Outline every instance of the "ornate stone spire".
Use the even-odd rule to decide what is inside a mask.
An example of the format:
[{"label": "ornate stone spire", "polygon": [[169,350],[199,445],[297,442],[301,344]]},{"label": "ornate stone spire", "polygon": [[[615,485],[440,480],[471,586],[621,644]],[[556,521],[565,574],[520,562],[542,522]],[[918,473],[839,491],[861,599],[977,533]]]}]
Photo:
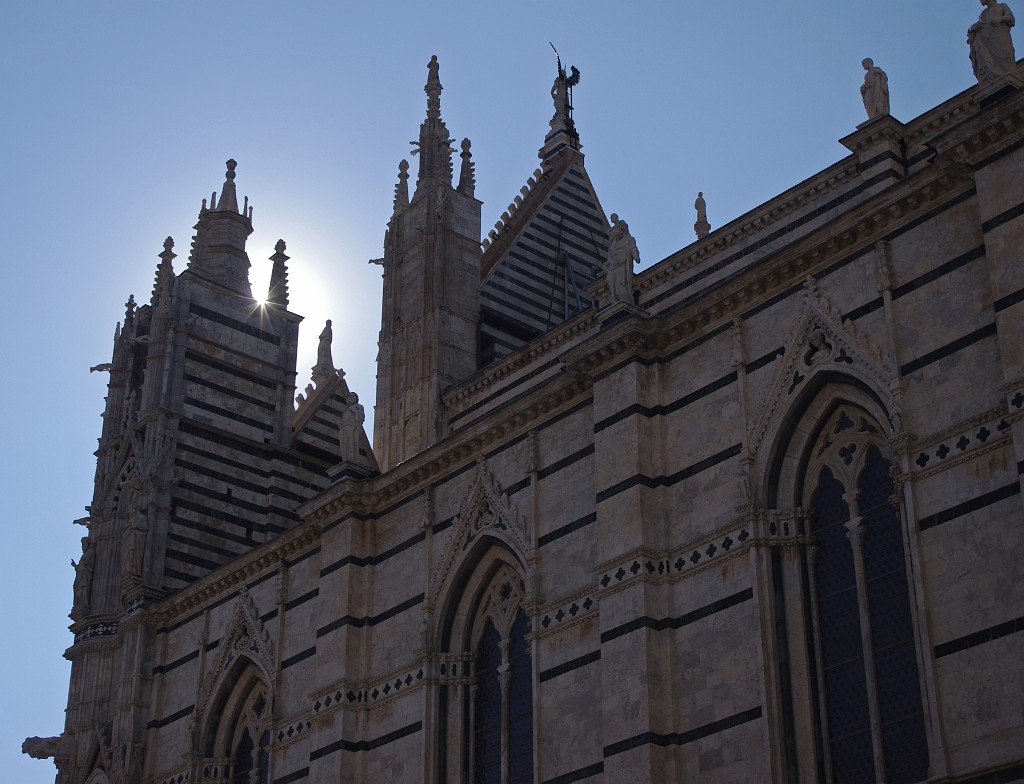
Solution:
[{"label": "ornate stone spire", "polygon": [[463,138],[461,145],[462,152],[460,156],[462,160],[458,190],[459,192],[469,196],[475,196],[475,165],[472,161],[471,146],[471,141],[467,138]]},{"label": "ornate stone spire", "polygon": [[425,121],[421,125],[418,142],[411,143],[414,147],[413,154],[420,155],[419,169],[416,190],[418,195],[422,186],[428,188],[439,183],[451,185],[452,179],[452,154],[454,150],[450,145],[454,140],[449,137],[449,133],[441,117],[440,110],[440,96],[442,88],[439,78],[439,67],[437,56],[433,55],[428,65],[428,78],[424,90],[427,95],[427,112]]},{"label": "ornate stone spire", "polygon": [[409,163],[407,160],[403,159],[399,165],[399,169],[398,182],[395,187],[395,193],[393,209],[396,213],[409,205],[408,175]]},{"label": "ornate stone spire", "polygon": [[287,307],[289,303],[287,278],[288,272],[286,263],[290,257],[284,254],[286,247],[284,239],[279,239],[275,246],[275,254],[270,257],[273,264],[266,303]]},{"label": "ornate stone spire", "polygon": [[252,212],[247,198],[243,210],[239,213],[235,185],[235,173],[236,163],[233,159],[226,162],[227,171],[219,202],[213,193],[208,209],[204,201],[195,230],[189,262],[189,271],[204,279],[218,284],[238,293],[251,297],[251,289],[248,278],[249,260],[245,251],[246,239],[253,231],[251,220]]},{"label": "ornate stone spire", "polygon": [[174,245],[172,237],[167,237],[163,244],[163,252],[158,254],[161,261],[156,270],[154,286],[151,298],[151,304],[155,309],[159,306],[167,307],[169,302],[174,283],[174,273],[172,261],[176,256],[172,249]]}]

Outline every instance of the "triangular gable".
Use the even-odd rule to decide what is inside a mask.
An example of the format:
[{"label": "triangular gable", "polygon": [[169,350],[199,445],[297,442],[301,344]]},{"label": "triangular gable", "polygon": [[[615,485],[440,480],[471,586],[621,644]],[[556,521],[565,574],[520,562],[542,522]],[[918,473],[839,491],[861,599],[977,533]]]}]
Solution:
[{"label": "triangular gable", "polygon": [[606,218],[578,151],[567,148],[550,157],[498,223],[483,244],[481,304],[481,366],[507,354],[592,304],[583,289],[600,274],[607,253],[609,229]]},{"label": "triangular gable", "polygon": [[748,437],[749,453],[755,457],[763,445],[773,443],[775,433],[782,425],[785,414],[815,377],[825,372],[838,373],[860,379],[884,400],[892,418],[899,418],[898,403],[895,393],[898,382],[895,376],[886,369],[891,364],[878,348],[858,335],[854,322],[844,322],[839,312],[820,292],[815,279],[808,277],[805,284],[801,315],[792,332],[765,395],[757,409]]},{"label": "triangular gable", "polygon": [[304,393],[298,396],[298,406],[293,421],[292,447],[302,444],[316,451],[334,456],[339,460],[345,458],[351,462],[377,470],[377,463],[363,427],[358,435],[360,460],[353,460],[350,456],[341,454],[342,448],[340,437],[345,412],[349,407],[347,400],[350,391],[343,377],[343,373],[339,372],[320,382],[317,386],[309,385]]},{"label": "triangular gable", "polygon": [[263,673],[267,684],[274,683],[275,661],[272,644],[248,590],[243,588],[236,603],[232,620],[220,642],[219,649],[214,665],[206,672],[193,719],[193,726],[204,721],[212,700],[220,688],[226,674],[240,657],[249,658]]},{"label": "triangular gable", "polygon": [[490,475],[482,458],[476,465],[472,484],[464,499],[454,523],[454,531],[446,544],[439,567],[432,575],[430,589],[431,604],[436,607],[465,557],[479,539],[483,537],[491,537],[504,543],[519,559],[528,576],[532,573],[528,561],[531,540],[526,521]]}]

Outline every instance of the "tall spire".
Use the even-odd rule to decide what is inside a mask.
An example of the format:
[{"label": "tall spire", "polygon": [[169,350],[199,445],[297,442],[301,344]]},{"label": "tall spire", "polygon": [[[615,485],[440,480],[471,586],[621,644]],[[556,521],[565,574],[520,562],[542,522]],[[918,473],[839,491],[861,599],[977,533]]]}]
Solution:
[{"label": "tall spire", "polygon": [[420,159],[416,190],[418,196],[421,186],[427,189],[438,183],[452,185],[452,154],[455,150],[450,146],[454,140],[449,137],[449,133],[441,117],[440,108],[440,95],[443,89],[439,79],[439,67],[437,56],[433,55],[428,65],[428,78],[424,90],[427,95],[427,112],[425,121],[421,125],[418,142],[410,142],[414,146],[413,155],[420,155]]},{"label": "tall spire", "polygon": [[286,248],[286,244],[283,239],[279,239],[275,246],[275,254],[269,258],[273,263],[266,303],[287,307],[289,303],[288,282],[287,278],[288,272],[286,264],[289,258],[284,252]]},{"label": "tall spire", "polygon": [[226,177],[219,200],[213,195],[208,209],[204,200],[192,245],[189,261],[189,271],[200,277],[247,296],[252,296],[248,275],[250,264],[245,248],[246,239],[253,232],[251,220],[252,212],[247,199],[241,213],[238,208],[235,181],[236,160],[231,159],[226,162]]},{"label": "tall spire", "polygon": [[159,305],[167,309],[174,283],[174,273],[172,261],[176,256],[172,249],[174,245],[173,239],[168,236],[163,243],[163,251],[158,255],[161,260],[157,268],[151,299],[151,305],[156,309]]},{"label": "tall spire", "polygon": [[409,164],[407,160],[403,159],[399,165],[399,169],[398,182],[395,187],[395,194],[393,206],[393,211],[396,212],[409,206],[409,192],[408,185],[409,173],[408,175]]},{"label": "tall spire", "polygon": [[462,160],[458,190],[459,192],[469,196],[475,196],[475,164],[472,162],[471,143],[468,138],[463,138],[461,145],[462,151],[460,156]]}]

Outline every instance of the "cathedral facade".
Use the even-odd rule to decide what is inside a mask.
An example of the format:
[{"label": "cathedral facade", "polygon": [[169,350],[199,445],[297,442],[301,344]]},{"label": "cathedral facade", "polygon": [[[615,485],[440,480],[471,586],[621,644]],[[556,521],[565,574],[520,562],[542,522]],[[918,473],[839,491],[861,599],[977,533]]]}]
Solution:
[{"label": "cathedral facade", "polygon": [[557,70],[554,115],[535,171],[483,242],[470,141],[454,149],[441,113],[439,64],[429,63],[415,183],[402,162],[382,260],[383,307],[372,445],[363,430],[363,408],[333,364],[328,322],[310,386],[296,398],[297,316],[289,311],[286,246],[278,242],[267,301],[255,299],[247,277],[251,212],[236,197],[234,160],[218,197],[203,203],[186,269],[175,272],[173,242],[165,242],[149,303],[130,302],[115,339],[89,524],[75,582],[71,683],[65,729],[58,738],[26,740],[26,752],[55,760],[58,784],[290,784],[297,782],[568,784],[572,782],[1004,782],[1024,780],[1024,513],[1024,83],[1012,73],[965,91],[906,124],[880,110],[843,141],[849,156],[715,232],[698,213],[699,240],[636,275],[629,226],[605,215],[586,170],[570,105],[576,71]]}]

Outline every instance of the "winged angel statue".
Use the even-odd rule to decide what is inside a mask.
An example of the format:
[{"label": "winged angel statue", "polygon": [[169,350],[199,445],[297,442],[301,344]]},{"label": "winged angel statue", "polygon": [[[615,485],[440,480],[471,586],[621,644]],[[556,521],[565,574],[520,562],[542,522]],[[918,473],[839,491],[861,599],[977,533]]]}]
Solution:
[{"label": "winged angel statue", "polygon": [[580,82],[580,71],[574,66],[570,66],[570,71],[568,75],[561,64],[560,57],[555,49],[558,72],[551,89],[551,95],[554,101],[555,113],[550,125],[553,130],[561,128],[572,128],[572,88]]}]

